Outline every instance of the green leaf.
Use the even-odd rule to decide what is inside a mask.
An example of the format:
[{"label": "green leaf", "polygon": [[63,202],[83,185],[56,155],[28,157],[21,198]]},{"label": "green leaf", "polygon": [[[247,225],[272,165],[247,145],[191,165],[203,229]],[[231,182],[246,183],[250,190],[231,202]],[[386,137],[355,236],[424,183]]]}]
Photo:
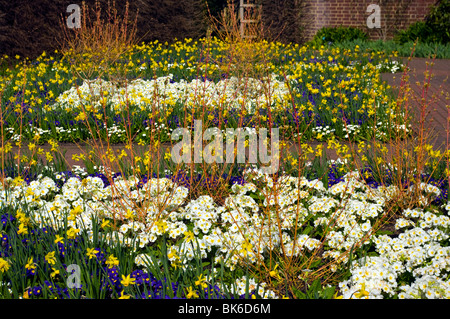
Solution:
[{"label": "green leaf", "polygon": [[378,230],[376,233],[376,235],[393,235],[393,232],[388,230]]},{"label": "green leaf", "polygon": [[319,293],[322,288],[321,287],[321,283],[319,279],[316,279],[311,285],[307,291],[307,296],[311,299],[319,299]]},{"label": "green leaf", "polygon": [[302,299],[307,299],[307,295],[301,291],[296,288],[294,288],[293,291],[294,294],[297,298]]},{"label": "green leaf", "polygon": [[307,235],[311,233],[311,231],[315,228],[311,226],[307,226],[307,228],[306,226],[302,233],[303,234]]},{"label": "green leaf", "polygon": [[322,291],[321,296],[322,294],[322,299],[332,299],[336,289],[335,287],[327,287]]}]

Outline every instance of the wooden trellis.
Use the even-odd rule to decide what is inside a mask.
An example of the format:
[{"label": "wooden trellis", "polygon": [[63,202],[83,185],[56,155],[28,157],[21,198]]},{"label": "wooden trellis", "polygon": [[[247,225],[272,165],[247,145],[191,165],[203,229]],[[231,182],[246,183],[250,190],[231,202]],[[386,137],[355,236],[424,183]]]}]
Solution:
[{"label": "wooden trellis", "polygon": [[[240,0],[239,14],[240,24],[240,29],[241,37],[244,38],[253,38],[257,36],[255,35],[246,35],[245,32],[245,24],[249,24],[253,23],[256,24],[258,23],[260,19],[260,15],[261,5],[257,3],[259,1],[257,0]],[[258,14],[256,16],[246,15],[246,9],[248,8],[252,9],[256,7]],[[252,11],[256,11],[256,10],[252,10]]]}]

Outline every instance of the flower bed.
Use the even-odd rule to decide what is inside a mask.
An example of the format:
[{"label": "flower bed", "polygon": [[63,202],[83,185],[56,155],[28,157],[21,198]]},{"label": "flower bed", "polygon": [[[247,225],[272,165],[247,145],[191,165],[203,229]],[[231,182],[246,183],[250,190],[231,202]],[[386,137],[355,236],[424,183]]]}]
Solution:
[{"label": "flower bed", "polygon": [[[3,278],[20,278],[34,287],[14,292],[24,296],[47,296],[72,297],[89,293],[89,287],[81,287],[78,292],[68,292],[64,274],[66,265],[82,262],[88,273],[102,268],[104,272],[98,279],[105,286],[110,279],[109,293],[103,297],[128,295],[138,298],[143,297],[141,289],[148,282],[148,297],[164,297],[161,281],[150,271],[163,265],[163,259],[173,269],[188,273],[197,267],[199,260],[210,260],[207,283],[215,283],[204,297],[226,297],[225,291],[245,296],[241,278],[225,279],[224,272],[241,273],[242,267],[250,267],[256,278],[261,278],[256,271],[264,271],[269,259],[277,256],[278,261],[273,261],[271,278],[278,276],[277,265],[287,258],[304,265],[313,258],[317,260],[308,271],[315,271],[326,265],[336,275],[349,263],[350,276],[337,284],[344,297],[394,298],[414,298],[426,295],[430,298],[445,298],[450,294],[447,278],[449,254],[448,240],[450,203],[434,208],[425,206],[402,210],[391,223],[394,231],[390,234],[374,228],[393,213],[388,205],[399,190],[394,187],[370,187],[354,173],[349,173],[328,189],[320,181],[281,175],[277,180],[256,170],[250,170],[245,173],[245,183],[234,183],[223,205],[217,205],[211,197],[204,195],[194,199],[188,199],[189,190],[168,178],[141,179],[134,177],[124,179],[119,176],[108,186],[99,176],[73,177],[57,174],[57,182],[47,176],[27,183],[18,179],[7,179],[5,188],[1,191]],[[266,288],[268,283],[260,282],[257,290],[250,290],[251,294],[265,298],[280,298],[280,290]],[[190,292],[173,289],[172,296],[185,297],[202,294],[202,284],[189,286]],[[440,194],[439,188],[427,184],[422,193],[431,200]],[[136,279],[134,284],[127,285],[127,277]],[[114,254],[116,250],[122,254],[120,262]],[[351,249],[355,249],[353,259],[349,261]],[[17,272],[12,276],[9,266]],[[169,295],[165,286],[164,293]],[[256,282],[249,287],[256,287]]]},{"label": "flower bed", "polygon": [[[380,69],[400,67],[381,54],[308,48],[264,42],[254,45],[265,57],[253,56],[250,70],[235,65],[226,44],[216,40],[187,41],[168,45],[154,44],[137,46],[103,71],[104,64],[74,63],[70,54],[57,59],[44,54],[29,65],[19,66],[0,79],[2,111],[2,186],[0,190],[1,233],[0,268],[0,298],[257,298],[448,298],[450,294],[448,275],[450,253],[448,245],[449,220],[448,184],[440,158],[446,155],[425,147],[430,160],[423,166],[411,169],[401,161],[386,163],[377,151],[359,156],[370,140],[377,144],[395,138],[398,144],[411,136],[409,117],[402,104],[379,79]],[[264,128],[279,128],[282,140],[280,170],[271,174],[264,173],[259,164],[231,163],[185,163],[175,166],[169,153],[160,153],[160,143],[170,143],[172,131],[181,128],[192,129],[197,119],[204,120],[204,129],[215,127],[221,131],[240,128],[257,134]],[[96,141],[89,151],[73,157],[84,162],[86,168],[67,170],[57,142]],[[343,161],[327,161],[320,145],[314,150],[306,143],[314,140],[334,145],[339,153],[346,153],[343,141],[355,142],[361,147],[346,154]],[[120,141],[126,146],[118,155],[110,151],[109,146]],[[148,149],[140,155],[132,148],[137,143]],[[39,146],[48,142],[52,149],[47,153]],[[297,153],[291,152],[288,143],[294,143]],[[313,155],[313,161],[308,163],[306,155]],[[45,156],[45,164],[37,156]]]},{"label": "flower bed", "polygon": [[[282,129],[288,135],[296,131],[299,124],[303,141],[316,137],[313,128],[328,126],[337,138],[349,138],[349,124],[361,139],[376,136],[383,141],[407,122],[393,109],[385,86],[380,81],[379,74],[381,66],[390,66],[392,58],[387,58],[384,54],[370,55],[339,49],[314,51],[296,46],[264,43],[256,44],[257,48],[267,56],[264,63],[255,58],[254,72],[241,74],[233,69],[232,58],[227,59],[228,48],[218,40],[194,42],[186,41],[164,46],[159,43],[136,47],[120,60],[110,66],[112,70],[123,66],[125,75],[115,75],[100,69],[102,65],[92,65],[85,61],[72,65],[74,58],[69,55],[59,58],[44,54],[26,68],[17,65],[17,69],[6,73],[1,80],[3,104],[11,110],[3,115],[3,120],[6,137],[15,143],[19,138],[31,140],[37,133],[41,144],[51,140],[65,142],[80,141],[96,137],[106,138],[111,131],[109,138],[115,143],[131,139],[136,142],[149,142],[148,131],[154,129],[160,132],[158,138],[167,141],[170,131],[182,125],[189,116],[210,118],[210,126],[218,126],[219,121],[230,127],[247,126],[264,126],[270,109],[273,125]],[[83,71],[89,69],[89,78]]]}]

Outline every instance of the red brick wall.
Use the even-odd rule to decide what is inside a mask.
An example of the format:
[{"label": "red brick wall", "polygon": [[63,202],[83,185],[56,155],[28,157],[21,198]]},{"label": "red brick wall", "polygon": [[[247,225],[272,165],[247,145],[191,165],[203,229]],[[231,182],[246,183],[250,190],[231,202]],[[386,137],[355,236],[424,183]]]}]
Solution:
[{"label": "red brick wall", "polygon": [[[389,39],[398,30],[407,28],[411,24],[419,20],[423,20],[429,11],[429,7],[437,2],[437,0],[337,0],[306,0],[306,4],[305,31],[307,39],[311,39],[318,30],[323,27],[346,26],[358,27],[367,32],[372,39]],[[367,12],[367,7],[371,4],[377,4],[380,8],[380,17],[381,27],[370,29],[367,25],[367,19],[372,12]]]}]

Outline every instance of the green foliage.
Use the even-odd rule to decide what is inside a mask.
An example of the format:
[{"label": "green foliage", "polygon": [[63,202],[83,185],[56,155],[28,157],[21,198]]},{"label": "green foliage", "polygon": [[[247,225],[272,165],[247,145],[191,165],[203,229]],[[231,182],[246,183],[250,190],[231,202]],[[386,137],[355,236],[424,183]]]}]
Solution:
[{"label": "green foliage", "polygon": [[362,40],[364,41],[368,39],[367,33],[362,30],[358,28],[352,27],[346,27],[340,26],[338,27],[324,27],[318,31],[313,39],[313,43],[319,45],[331,42],[333,43],[345,41]]},{"label": "green foliage", "polygon": [[408,29],[400,31],[395,37],[395,40],[402,44],[411,41],[415,41],[417,38],[421,42],[428,43],[433,42],[437,42],[437,35],[429,25],[424,21],[419,21],[410,25]]},{"label": "green foliage", "polygon": [[430,12],[427,18],[427,24],[431,26],[434,30],[439,31],[439,35],[444,43],[448,43],[450,39],[450,0],[441,0],[437,6],[433,6],[430,10]]},{"label": "green foliage", "polygon": [[302,299],[332,299],[333,295],[335,292],[335,287],[322,287],[321,283],[319,279],[318,279],[314,281],[307,287],[307,288],[305,292],[299,291],[301,290],[296,290],[294,291],[297,298]]},{"label": "green foliage", "polygon": [[435,6],[431,7],[430,12],[424,21],[419,21],[409,26],[408,29],[400,31],[395,37],[395,40],[402,44],[418,39],[419,42],[426,43],[448,43],[450,39],[450,0],[442,0]]},{"label": "green foliage", "polygon": [[[401,43],[392,40],[386,41],[378,40],[372,41],[351,40],[353,41],[344,41],[337,43],[333,43],[332,46],[348,50],[353,50],[357,44],[362,52],[383,52],[388,55],[397,52],[397,55],[401,57],[408,57],[410,56],[414,46],[414,42],[412,41]],[[446,59],[450,58],[450,43],[424,43],[418,42],[415,47],[413,54],[413,57],[424,58],[430,58],[434,53],[437,59]]]}]

